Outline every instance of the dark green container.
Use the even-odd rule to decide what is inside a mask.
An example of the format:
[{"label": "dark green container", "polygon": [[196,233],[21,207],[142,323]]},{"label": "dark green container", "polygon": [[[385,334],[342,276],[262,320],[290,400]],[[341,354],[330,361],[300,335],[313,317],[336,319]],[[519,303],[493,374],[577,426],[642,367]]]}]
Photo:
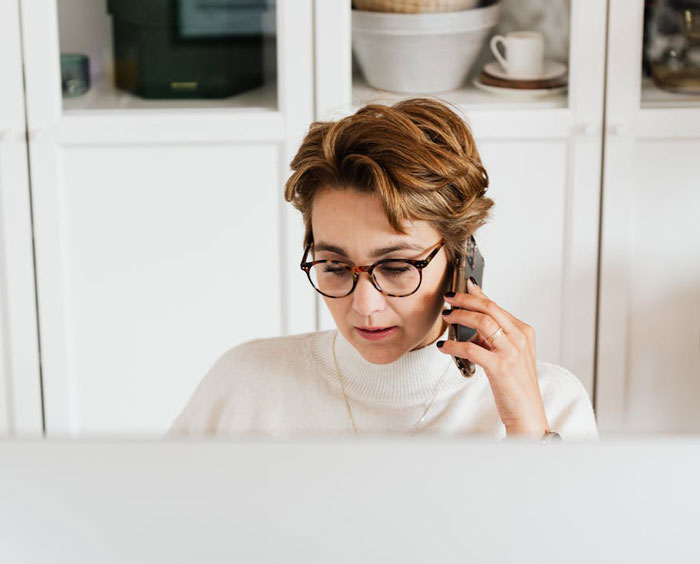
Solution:
[{"label": "dark green container", "polygon": [[115,85],[119,88],[145,98],[217,98],[231,96],[263,85],[263,15],[269,8],[266,0],[107,0],[107,10],[112,16]]}]

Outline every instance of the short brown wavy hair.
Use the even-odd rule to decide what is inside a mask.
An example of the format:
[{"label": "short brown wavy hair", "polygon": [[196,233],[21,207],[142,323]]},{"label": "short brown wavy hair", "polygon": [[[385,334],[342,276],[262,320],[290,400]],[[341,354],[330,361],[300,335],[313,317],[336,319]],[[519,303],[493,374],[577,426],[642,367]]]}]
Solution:
[{"label": "short brown wavy hair", "polygon": [[467,123],[444,102],[429,98],[409,98],[389,106],[372,103],[337,121],[315,121],[311,125],[290,165],[293,173],[286,182],[284,198],[302,213],[305,224],[304,248],[313,241],[311,214],[313,198],[323,188],[352,189],[362,193],[374,193],[379,197],[389,223],[396,232],[407,235],[402,225],[404,221],[426,220],[446,239],[445,249],[450,263],[469,237],[487,221],[493,200],[485,196],[489,181]]}]

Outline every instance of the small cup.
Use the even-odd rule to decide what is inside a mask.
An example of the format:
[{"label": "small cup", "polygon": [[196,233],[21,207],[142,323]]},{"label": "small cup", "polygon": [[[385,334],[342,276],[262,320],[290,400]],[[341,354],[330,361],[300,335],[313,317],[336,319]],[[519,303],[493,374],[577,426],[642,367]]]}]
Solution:
[{"label": "small cup", "polygon": [[[508,33],[504,36],[496,35],[490,40],[490,49],[508,76],[515,79],[529,79],[542,77],[544,69],[544,38],[542,33],[534,31],[518,31]],[[505,57],[499,52],[498,43],[503,43],[505,48]]]},{"label": "small cup", "polygon": [[74,97],[79,96],[87,92],[90,87],[90,80],[89,59],[85,54],[62,53],[60,57],[62,81],[62,93],[64,97]]}]

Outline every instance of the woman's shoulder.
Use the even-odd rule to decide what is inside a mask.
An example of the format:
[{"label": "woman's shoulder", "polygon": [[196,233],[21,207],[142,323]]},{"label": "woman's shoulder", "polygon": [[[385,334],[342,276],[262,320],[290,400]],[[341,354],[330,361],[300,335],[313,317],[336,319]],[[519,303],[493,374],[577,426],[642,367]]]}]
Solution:
[{"label": "woman's shoulder", "polygon": [[313,373],[313,351],[323,344],[322,339],[329,336],[330,331],[319,331],[300,334],[253,339],[237,344],[221,354],[202,377],[183,409],[176,419],[169,434],[180,433],[187,429],[214,432],[217,428],[222,414],[233,407],[242,412],[249,413],[275,403],[281,398],[299,391],[304,387],[299,384]]},{"label": "woman's shoulder", "polygon": [[299,360],[308,360],[314,346],[321,340],[328,336],[331,331],[317,331],[311,332],[281,336],[258,338],[253,339],[237,344],[223,353],[217,362],[251,362],[264,363],[267,367],[268,363],[283,362],[288,365],[290,361]]},{"label": "woman's shoulder", "polygon": [[278,374],[289,376],[308,374],[315,361],[315,351],[322,347],[324,339],[327,339],[331,331],[317,331],[298,334],[251,339],[238,344],[228,349],[218,357],[202,380],[205,385],[230,387],[238,384],[248,386],[259,380],[264,380],[267,387],[271,384],[271,375]]},{"label": "woman's shoulder", "polygon": [[256,338],[245,341],[231,348],[231,350],[239,348],[254,348],[262,346],[289,347],[297,345],[301,342],[309,342],[329,333],[329,331],[314,331],[310,332],[288,335]]}]

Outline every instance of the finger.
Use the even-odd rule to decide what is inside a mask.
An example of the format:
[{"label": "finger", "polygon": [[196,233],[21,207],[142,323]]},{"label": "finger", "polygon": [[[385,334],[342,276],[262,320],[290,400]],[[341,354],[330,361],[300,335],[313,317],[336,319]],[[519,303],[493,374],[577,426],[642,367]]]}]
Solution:
[{"label": "finger", "polygon": [[[520,320],[505,309],[501,308],[503,314],[510,319],[511,323],[523,334],[527,342],[530,352],[531,360],[534,367],[536,364],[536,352],[535,333],[533,328]],[[472,295],[488,298],[483,291],[483,289],[470,277],[467,282],[468,293]]]},{"label": "finger", "polygon": [[452,297],[444,296],[445,300],[454,307],[458,307],[490,315],[507,334],[517,334],[522,332],[513,324],[502,308],[497,304],[483,295],[480,295],[458,292]]},{"label": "finger", "polygon": [[461,358],[466,359],[482,367],[486,371],[490,373],[494,371],[498,358],[494,352],[491,352],[470,341],[464,342],[460,342],[448,339],[442,343],[444,344],[438,349],[442,352]]},{"label": "finger", "polygon": [[453,324],[457,324],[471,328],[477,331],[478,338],[483,342],[479,344],[488,343],[488,349],[496,348],[497,349],[505,348],[509,342],[506,335],[501,335],[490,341],[485,340],[497,332],[500,327],[496,321],[489,315],[464,309],[443,310],[443,317]]},{"label": "finger", "polygon": [[492,341],[485,341],[487,340],[477,333],[476,333],[472,339],[471,338],[471,342],[473,342],[482,347],[487,349],[488,350],[493,350],[493,346],[491,342]]},{"label": "finger", "polygon": [[[513,332],[508,331],[509,336],[509,340],[516,349],[526,345],[529,350],[530,362],[536,372],[536,347],[534,329],[514,316],[505,309],[500,308],[502,312],[518,330],[522,337],[516,337]],[[481,287],[474,283],[473,279],[470,278],[467,282],[467,288],[470,295],[487,298]],[[500,336],[493,340],[498,341]],[[490,351],[494,347],[488,347]]]},{"label": "finger", "polygon": [[490,341],[486,341],[478,332],[475,332],[469,341],[489,350],[492,350],[493,346],[492,346]]}]

